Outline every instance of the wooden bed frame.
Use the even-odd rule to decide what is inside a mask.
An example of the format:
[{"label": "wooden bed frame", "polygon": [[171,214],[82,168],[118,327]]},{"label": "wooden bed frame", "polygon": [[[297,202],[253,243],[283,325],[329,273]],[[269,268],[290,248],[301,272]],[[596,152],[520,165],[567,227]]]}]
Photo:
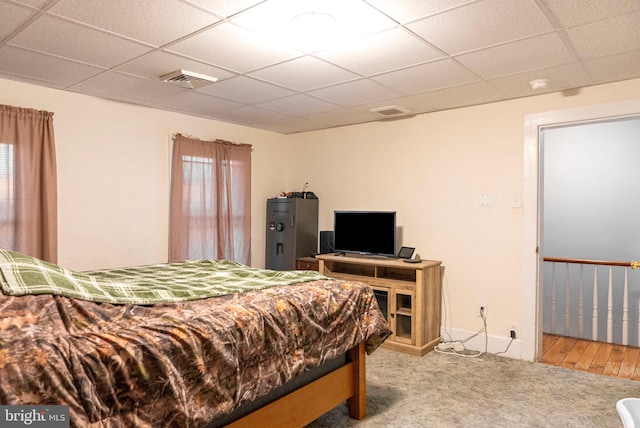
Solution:
[{"label": "wooden bed frame", "polygon": [[303,427],[346,400],[349,416],[356,419],[363,419],[366,415],[366,384],[364,343],[361,343],[347,352],[347,363],[343,366],[247,415],[227,426],[231,428],[253,428],[257,426],[263,427],[286,428]]}]

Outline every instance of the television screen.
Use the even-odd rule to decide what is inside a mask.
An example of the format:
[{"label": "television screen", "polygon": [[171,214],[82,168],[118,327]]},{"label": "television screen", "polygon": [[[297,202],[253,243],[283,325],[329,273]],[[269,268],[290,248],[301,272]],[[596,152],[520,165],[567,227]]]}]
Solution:
[{"label": "television screen", "polygon": [[395,256],[396,240],[396,213],[389,211],[334,211],[334,248],[336,252],[347,252],[374,255]]}]

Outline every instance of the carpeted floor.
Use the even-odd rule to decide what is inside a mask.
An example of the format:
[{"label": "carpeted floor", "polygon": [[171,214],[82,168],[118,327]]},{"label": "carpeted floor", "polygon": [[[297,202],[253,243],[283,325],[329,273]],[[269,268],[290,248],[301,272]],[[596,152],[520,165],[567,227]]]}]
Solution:
[{"label": "carpeted floor", "polygon": [[621,428],[622,424],[615,408],[617,400],[626,397],[640,397],[640,382],[609,377],[565,369],[540,363],[533,363],[487,354],[477,358],[463,358],[432,352],[422,357],[418,357],[378,348],[367,360],[367,417],[359,422],[348,417],[344,403],[307,426],[311,428],[362,427],[510,427],[554,427],[571,428],[576,427]]}]

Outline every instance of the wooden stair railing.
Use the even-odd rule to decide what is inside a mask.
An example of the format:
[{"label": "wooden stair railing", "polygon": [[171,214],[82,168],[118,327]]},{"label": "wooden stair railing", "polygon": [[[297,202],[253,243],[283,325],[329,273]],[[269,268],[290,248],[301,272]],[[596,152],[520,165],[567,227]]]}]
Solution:
[{"label": "wooden stair railing", "polygon": [[[568,264],[580,264],[580,269],[578,305],[578,337],[584,338],[584,328],[583,269],[585,265],[594,265],[594,273],[592,315],[592,340],[598,341],[598,322],[599,318],[598,295],[598,266],[609,266],[608,298],[607,303],[607,343],[613,343],[613,315],[614,311],[613,294],[613,267],[625,267],[622,312],[622,345],[629,345],[629,303],[628,268],[635,269],[640,267],[640,262],[634,261],[609,261],[544,257],[543,261],[552,263],[551,284],[551,333],[556,334],[556,319],[557,315],[556,306],[556,264],[560,263],[567,264],[565,271],[565,299],[564,322],[564,335],[570,336],[570,320],[571,310],[570,289],[570,278]],[[638,338],[635,346],[640,346],[640,298],[638,304]]]}]

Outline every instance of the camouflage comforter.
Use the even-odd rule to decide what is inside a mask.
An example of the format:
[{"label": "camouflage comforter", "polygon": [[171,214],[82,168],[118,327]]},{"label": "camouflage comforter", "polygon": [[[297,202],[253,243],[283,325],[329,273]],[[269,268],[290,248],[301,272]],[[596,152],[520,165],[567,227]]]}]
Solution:
[{"label": "camouflage comforter", "polygon": [[0,292],[0,404],[60,404],[69,406],[72,426],[108,427],[163,426],[197,427],[233,410],[238,406],[265,394],[303,372],[343,353],[364,340],[368,353],[372,352],[390,333],[369,286],[362,283],[324,279],[303,283],[184,302],[146,305],[100,303],[56,295],[10,296]]}]

